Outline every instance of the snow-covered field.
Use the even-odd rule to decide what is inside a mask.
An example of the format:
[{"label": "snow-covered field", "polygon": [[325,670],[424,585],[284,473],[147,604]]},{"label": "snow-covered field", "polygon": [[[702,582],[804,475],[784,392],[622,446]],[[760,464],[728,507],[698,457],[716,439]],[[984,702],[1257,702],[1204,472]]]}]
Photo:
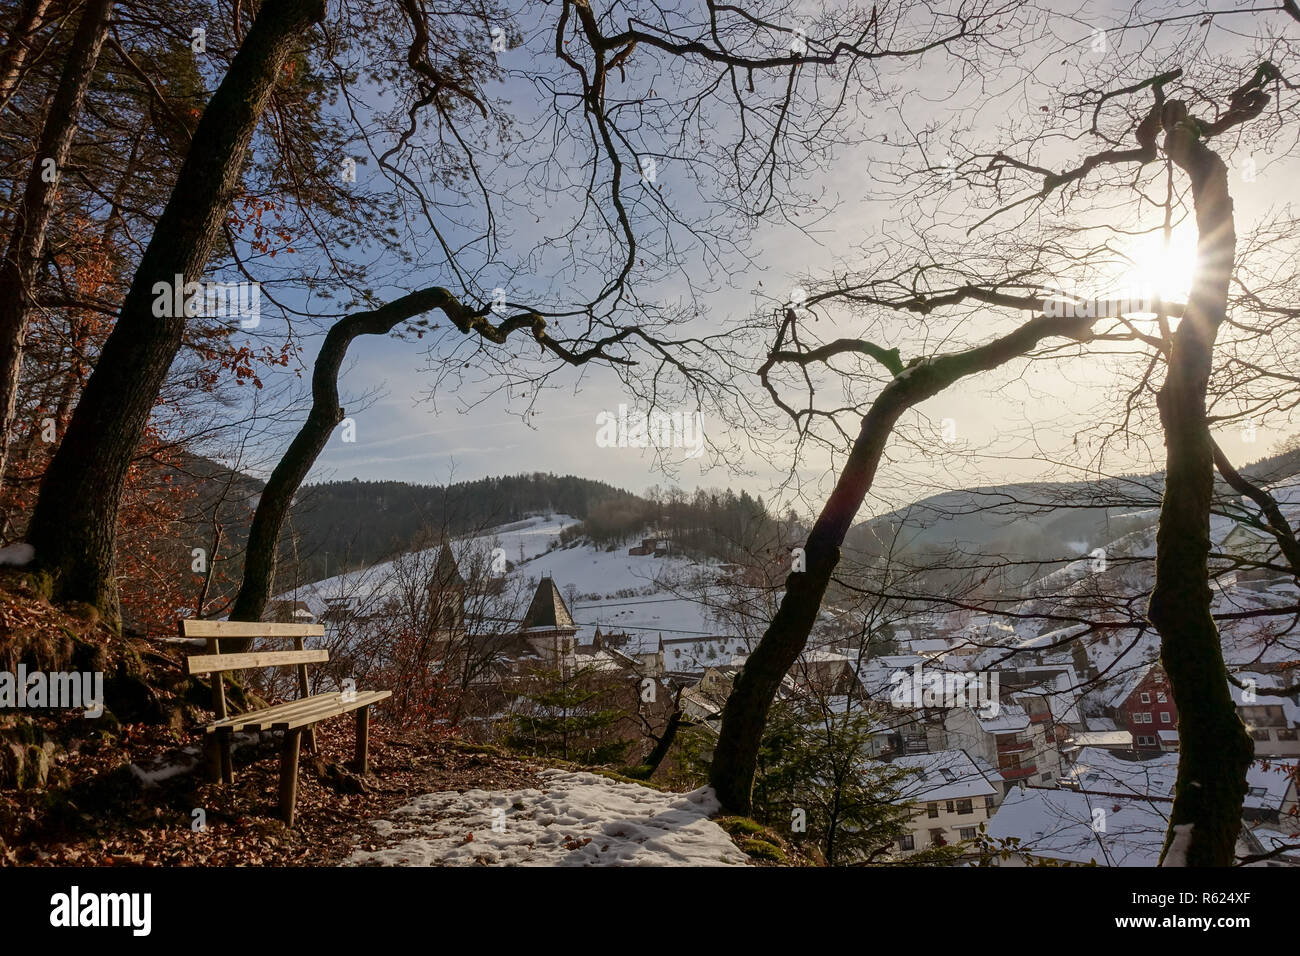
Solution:
[{"label": "snow-covered field", "polygon": [[717,618],[710,607],[696,598],[698,591],[687,582],[697,578],[713,579],[718,569],[714,565],[700,564],[678,556],[631,556],[624,545],[611,552],[587,544],[551,551],[521,565],[517,573],[529,578],[552,577],[563,591],[572,585],[578,594],[570,609],[579,628],[579,643],[589,643],[597,625],[604,631],[627,632],[633,640],[626,649],[631,653],[655,651],[660,635],[666,640],[722,636],[730,633],[726,624]]},{"label": "snow-covered field", "polygon": [[[569,609],[579,627],[577,637],[580,644],[590,644],[597,626],[608,632],[625,632],[632,638],[623,649],[629,653],[654,652],[661,636],[667,641],[728,636],[732,631],[726,622],[719,620],[707,602],[716,601],[719,595],[700,594],[693,580],[714,580],[720,569],[714,564],[698,564],[682,556],[630,556],[627,552],[635,539],[607,552],[586,542],[565,548],[553,548],[562,530],[578,520],[568,515],[535,516],[490,530],[478,538],[458,540],[452,547],[458,557],[485,548],[501,548],[514,566],[512,577],[532,584],[549,575],[566,596],[571,585],[577,596]],[[303,600],[318,619],[325,613],[329,601],[350,595],[360,605],[398,585],[394,562],[390,561],[309,584],[276,596],[281,600]],[[432,568],[436,549],[411,556],[412,566]],[[704,650],[688,655],[692,661],[703,660]],[[715,648],[715,659],[720,660],[720,649]]]},{"label": "snow-covered field", "polygon": [[693,866],[748,865],[748,860],[719,826],[707,819],[719,806],[708,787],[685,794],[665,793],[593,774],[547,770],[538,775],[545,781],[542,789],[429,793],[394,811],[392,819],[371,821],[385,847],[376,851],[355,851],[343,865],[427,866],[436,865],[609,866]]},{"label": "snow-covered field", "polygon": [[[481,536],[457,540],[453,545],[453,552],[459,556],[483,548],[502,548],[509,561],[530,561],[545,553],[565,527],[577,523],[577,519],[567,515],[548,515],[531,517],[492,529]],[[380,594],[396,585],[395,561],[387,561],[364,569],[326,578],[277,595],[276,600],[298,600],[306,602],[312,613],[319,618],[327,608],[327,600],[343,596]],[[414,552],[408,560],[419,566],[431,567],[438,548],[433,548],[423,552]],[[566,582],[557,581],[562,588]]]}]

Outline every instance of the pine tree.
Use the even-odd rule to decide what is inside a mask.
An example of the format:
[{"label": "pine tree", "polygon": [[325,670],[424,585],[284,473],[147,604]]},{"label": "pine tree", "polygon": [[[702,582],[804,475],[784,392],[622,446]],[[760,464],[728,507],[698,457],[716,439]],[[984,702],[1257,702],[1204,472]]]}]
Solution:
[{"label": "pine tree", "polygon": [[590,668],[576,670],[536,670],[532,672],[533,687],[517,692],[517,705],[522,712],[514,714],[506,741],[510,747],[540,756],[552,756],[587,764],[622,762],[632,742],[617,735],[613,726],[626,718],[619,707],[610,706],[613,688],[595,681]]}]

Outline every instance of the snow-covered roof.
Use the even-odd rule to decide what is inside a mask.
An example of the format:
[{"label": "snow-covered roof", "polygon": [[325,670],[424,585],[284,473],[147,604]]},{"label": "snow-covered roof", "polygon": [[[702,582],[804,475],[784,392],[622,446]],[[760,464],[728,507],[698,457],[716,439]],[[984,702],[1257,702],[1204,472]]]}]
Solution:
[{"label": "snow-covered roof", "polygon": [[1289,793],[1294,798],[1295,777],[1296,767],[1300,760],[1296,758],[1279,759],[1271,758],[1265,760],[1255,760],[1247,770],[1247,783],[1248,791],[1244,805],[1249,808],[1272,810],[1280,810]]},{"label": "snow-covered roof", "polygon": [[1147,677],[1155,665],[1153,660],[1136,666],[1119,669],[1117,673],[1105,680],[1101,693],[1101,699],[1107,706],[1116,707],[1124,703]]},{"label": "snow-covered roof", "polygon": [[943,800],[972,799],[996,795],[998,790],[964,750],[946,750],[934,753],[900,756],[891,761],[892,766],[913,769],[919,772],[900,787],[900,798],[897,803],[921,803]]},{"label": "snow-covered roof", "polygon": [[973,709],[971,711],[979,722],[982,729],[988,733],[999,734],[1019,731],[1028,728],[1031,721],[1025,710],[1017,704],[1002,704],[995,716],[986,716],[981,710]]},{"label": "snow-covered roof", "polygon": [[[1080,750],[1073,764],[1063,775],[1063,782],[1084,791],[1096,793],[1109,793],[1162,800],[1172,800],[1179,762],[1178,753],[1167,753],[1135,760],[1125,759],[1100,748],[1087,747]],[[1278,810],[1294,783],[1292,775],[1298,758],[1255,760],[1247,769],[1247,785],[1249,789],[1244,805],[1247,809]]]},{"label": "snow-covered roof", "polygon": [[1166,754],[1131,760],[1122,758],[1103,748],[1086,745],[1078,752],[1072,765],[1062,774],[1063,782],[1086,791],[1166,799],[1172,798],[1178,763],[1178,754]]},{"label": "snow-covered roof", "polygon": [[[1076,747],[1097,747],[1111,749],[1131,749],[1133,745],[1132,734],[1128,731],[1121,731],[1112,729],[1083,731],[1077,733],[1071,738]],[[1101,721],[1090,719],[1089,723],[1096,723]],[[1105,721],[1109,724],[1113,727],[1113,722]]]},{"label": "snow-covered roof", "polygon": [[[1256,707],[1273,706],[1282,708],[1283,714],[1289,725],[1294,727],[1300,723],[1300,707],[1291,697],[1271,695],[1270,690],[1278,688],[1277,675],[1265,675],[1253,672],[1241,672],[1233,675],[1248,685],[1248,689],[1229,682],[1229,688],[1234,704],[1240,707]],[[1247,693],[1254,699],[1246,700]]]},{"label": "snow-covered roof", "polygon": [[1158,864],[1167,826],[1167,806],[1138,799],[1090,794],[1062,789],[1020,788],[1012,789],[987,825],[988,836],[995,840],[1020,838],[1018,850],[1031,855],[1082,864],[1095,863],[1100,866],[1154,866]]}]

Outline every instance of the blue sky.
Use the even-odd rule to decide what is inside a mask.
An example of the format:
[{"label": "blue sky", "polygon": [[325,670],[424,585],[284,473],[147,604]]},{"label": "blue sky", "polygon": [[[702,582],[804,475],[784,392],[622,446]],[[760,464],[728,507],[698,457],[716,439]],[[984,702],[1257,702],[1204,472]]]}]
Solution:
[{"label": "blue sky", "polygon": [[[389,479],[433,483],[536,470],[578,474],[637,491],[671,481],[688,488],[728,485],[768,496],[789,473],[791,459],[744,448],[746,439],[709,407],[701,408],[707,433],[742,447],[728,468],[705,460],[685,461],[668,476],[656,468],[652,455],[640,449],[596,447],[597,414],[636,402],[607,368],[560,369],[549,381],[528,425],[514,412],[520,407],[489,383],[473,383],[427,398],[431,379],[420,344],[366,336],[354,343],[342,382],[344,403],[357,422],[355,443],[333,439],[308,480]],[[893,446],[874,507],[887,508],[945,488],[1048,476],[1079,477],[1087,461],[1071,441],[1114,385],[1094,366],[1076,364],[997,373],[954,388],[919,410],[933,423],[952,418],[964,455],[946,457]],[[822,276],[853,261],[854,248],[898,217],[888,198],[870,199],[867,185],[877,166],[893,152],[869,144],[843,147],[811,175],[808,185],[823,191],[836,208],[809,231],[774,221],[752,232],[751,261],[733,271],[659,277],[649,293],[663,301],[693,301],[701,307],[697,326],[711,332],[773,304],[807,276]],[[879,129],[899,129],[904,112],[908,129],[989,98],[988,88],[967,89],[955,96],[940,59],[931,57],[918,72],[885,73],[882,83],[915,87],[905,96],[870,112]],[[1227,453],[1238,462],[1260,457],[1290,429],[1283,421],[1262,423],[1249,443],[1236,428],[1219,435]],[[1244,222],[1261,217],[1287,172],[1277,167],[1234,188]],[[688,204],[695,186],[687,160],[661,157],[656,168],[662,187]],[[528,215],[509,225],[510,238],[524,250],[552,225],[543,203],[533,223]],[[795,472],[813,490],[826,488],[830,457],[812,450],[799,461]],[[435,270],[400,276],[380,292],[392,296],[446,278]],[[503,92],[527,114],[530,89],[512,79]],[[1145,469],[1160,450],[1157,442],[1134,450],[1133,467]],[[1058,31],[1087,44],[1091,30],[1075,22]],[[305,364],[313,359],[319,336],[303,340]],[[1018,103],[1032,119],[1034,102]],[[1048,50],[1025,52],[1030,61]],[[285,428],[294,419],[280,412]],[[756,376],[746,386],[759,390]],[[557,199],[556,219],[564,212]]]}]

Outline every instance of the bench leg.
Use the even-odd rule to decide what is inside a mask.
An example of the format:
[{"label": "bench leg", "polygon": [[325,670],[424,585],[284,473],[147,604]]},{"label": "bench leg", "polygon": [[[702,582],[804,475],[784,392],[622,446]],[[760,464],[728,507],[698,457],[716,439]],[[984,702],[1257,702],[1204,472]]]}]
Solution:
[{"label": "bench leg", "polygon": [[368,746],[369,706],[360,708],[356,712],[356,732],[354,769],[363,776],[368,773]]},{"label": "bench leg", "polygon": [[222,782],[224,778],[222,759],[222,750],[219,735],[215,733],[204,735],[204,753],[206,765],[206,773],[211,782]]},{"label": "bench leg", "polygon": [[221,770],[222,779],[228,784],[233,784],[235,779],[232,757],[232,747],[233,733],[219,733],[220,740]]},{"label": "bench leg", "polygon": [[281,816],[287,826],[292,827],[294,822],[296,803],[300,749],[302,733],[301,728],[285,731],[281,754],[280,797],[280,806]]}]

